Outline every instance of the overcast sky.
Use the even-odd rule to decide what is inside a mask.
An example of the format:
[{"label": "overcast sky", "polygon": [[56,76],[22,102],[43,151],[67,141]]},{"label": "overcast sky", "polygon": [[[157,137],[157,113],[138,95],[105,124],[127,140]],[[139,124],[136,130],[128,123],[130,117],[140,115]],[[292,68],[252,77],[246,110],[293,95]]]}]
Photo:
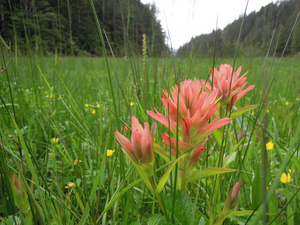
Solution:
[{"label": "overcast sky", "polygon": [[[247,0],[141,0],[141,2],[145,4],[154,2],[160,12],[157,16],[161,23],[164,30],[167,31],[168,26],[173,48],[177,49],[192,38],[201,34],[209,33],[218,26],[218,28],[222,29],[232,22],[244,13],[247,2]],[[254,11],[259,11],[261,7],[266,5],[272,2],[276,2],[276,0],[249,0],[247,11],[248,14]]]}]

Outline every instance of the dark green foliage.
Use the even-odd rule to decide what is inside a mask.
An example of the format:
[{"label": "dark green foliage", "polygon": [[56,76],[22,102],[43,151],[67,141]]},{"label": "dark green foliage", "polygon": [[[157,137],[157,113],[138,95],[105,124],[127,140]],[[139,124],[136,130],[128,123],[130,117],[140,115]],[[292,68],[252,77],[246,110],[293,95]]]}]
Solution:
[{"label": "dark green foliage", "polygon": [[[201,215],[197,208],[194,207],[194,204],[191,199],[187,192],[182,192],[178,190],[176,192],[174,208],[174,216],[176,224],[178,223],[183,225],[196,224],[205,224],[205,220],[204,219]],[[167,194],[163,194],[162,196],[165,208],[167,212],[171,217],[172,213],[173,201],[173,196],[169,193]],[[193,212],[195,209],[195,213],[193,217]],[[192,217],[194,219],[191,224]],[[184,209],[186,210],[181,210]]]},{"label": "dark green foliage", "polygon": [[[289,0],[276,3],[271,3],[266,6],[261,8],[260,11],[248,14],[245,18],[242,30],[238,53],[238,55],[251,56],[257,56],[266,55],[274,29],[276,28],[275,34],[271,50],[275,51],[275,43],[278,38],[278,43],[277,54],[280,55],[282,53],[287,41],[289,35],[299,11],[299,1],[295,0]],[[191,50],[192,42],[195,55],[202,57],[212,57],[213,55],[214,41],[216,36],[216,56],[234,56],[243,17],[241,14],[240,18],[228,25],[222,30],[218,29],[217,32],[213,31],[212,33],[198,36],[196,38],[192,38],[190,42],[179,48],[177,55],[180,56],[187,56]],[[300,53],[300,22],[298,21],[291,39],[288,44],[285,54],[287,55]],[[277,28],[276,26],[277,18],[278,18]]]},{"label": "dark green foliage", "polygon": [[[41,54],[54,54],[56,50],[58,53],[68,55],[72,53],[71,45],[73,45],[74,54],[83,56],[88,55],[102,55],[102,49],[91,7],[89,1],[77,0],[38,0],[34,1],[12,0],[0,0],[0,25],[1,35],[7,43],[11,46],[17,45],[19,53],[23,54],[28,50],[28,45],[26,45],[26,37],[28,37],[30,51]],[[164,43],[165,36],[160,23],[156,18],[157,8],[153,5],[144,5],[138,0],[95,0],[94,3],[102,29],[105,31],[115,56],[123,56],[127,55],[127,46],[130,45],[132,49],[139,54],[142,50],[142,35],[146,33],[147,39],[147,44],[149,48],[149,54],[160,55],[162,51],[167,49]]]}]

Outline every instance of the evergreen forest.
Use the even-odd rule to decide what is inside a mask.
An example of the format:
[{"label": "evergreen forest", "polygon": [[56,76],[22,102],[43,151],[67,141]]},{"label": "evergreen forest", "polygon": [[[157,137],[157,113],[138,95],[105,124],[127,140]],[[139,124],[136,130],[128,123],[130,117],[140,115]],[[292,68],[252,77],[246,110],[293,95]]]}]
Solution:
[{"label": "evergreen forest", "polygon": [[[237,20],[226,26],[223,30],[219,29],[215,30],[208,34],[203,34],[191,39],[190,41],[179,48],[177,54],[179,56],[187,56],[192,53],[199,57],[212,57],[215,45],[216,52],[215,53],[217,57],[233,57],[235,53],[238,40],[240,34],[239,46],[237,54],[240,56],[257,56],[266,55],[269,47],[272,53],[275,49],[278,57],[282,53],[284,49],[298,13],[300,5],[298,0],[290,0],[288,1],[278,1],[275,3],[271,3],[262,8],[257,12],[252,12],[244,17],[243,13]],[[295,26],[294,30],[285,50],[285,56],[298,54],[300,51],[300,24],[299,19]],[[241,35],[240,32],[241,24],[242,26]]]},{"label": "evergreen forest", "polygon": [[[38,54],[52,54],[56,52],[62,55],[72,55],[87,56],[89,55],[102,56],[102,47],[100,42],[94,17],[89,0],[38,0],[34,1],[22,0],[0,0],[0,33],[5,42],[9,44],[14,50],[23,55],[29,50]],[[155,17],[159,10],[153,5],[146,5],[137,0],[93,0],[94,4],[100,24],[104,34],[107,48],[110,45],[113,52],[116,57],[126,55],[126,51],[138,53],[142,53],[142,46],[143,34],[146,34],[150,55],[160,55],[162,51],[167,49],[165,42],[165,36],[160,23]]]}]

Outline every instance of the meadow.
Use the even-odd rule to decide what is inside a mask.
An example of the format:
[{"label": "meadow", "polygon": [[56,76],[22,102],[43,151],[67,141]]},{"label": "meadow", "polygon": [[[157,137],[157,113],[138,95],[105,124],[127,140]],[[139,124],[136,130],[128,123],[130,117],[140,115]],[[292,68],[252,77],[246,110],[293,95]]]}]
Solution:
[{"label": "meadow", "polygon": [[[1,179],[0,224],[81,224],[223,224],[299,224],[299,177],[300,157],[298,153],[299,143],[300,69],[299,58],[230,58],[218,58],[214,64],[211,58],[197,58],[181,59],[163,55],[159,58],[134,57],[112,58],[104,58],[82,57],[43,57],[36,55],[16,56],[9,53],[2,56],[1,91],[1,149],[0,153]],[[121,145],[116,140],[114,132],[118,131],[131,140],[131,117],[135,116],[143,126],[145,121],[151,125],[156,121],[148,115],[146,111],[156,111],[166,115],[166,110],[161,100],[161,88],[170,93],[171,87],[188,79],[194,80],[199,79],[209,80],[210,68],[217,68],[224,63],[235,65],[234,72],[241,64],[242,68],[241,75],[248,71],[246,87],[256,85],[234,107],[232,112],[249,105],[257,105],[256,108],[239,115],[224,127],[210,134],[209,139],[204,145],[206,149],[195,166],[201,173],[193,180],[178,188],[177,178],[179,167],[176,158],[183,157],[175,146],[177,156],[167,162],[156,152],[151,177],[160,189],[159,193],[150,189],[147,181],[138,168],[121,149]],[[153,141],[168,149],[160,133],[165,132],[170,135],[170,130],[161,124],[157,124],[157,131]],[[212,167],[221,168],[217,174],[210,170],[204,171]],[[187,154],[196,149],[193,145]],[[178,137],[175,131],[173,138]],[[238,195],[234,198],[232,192]]]}]

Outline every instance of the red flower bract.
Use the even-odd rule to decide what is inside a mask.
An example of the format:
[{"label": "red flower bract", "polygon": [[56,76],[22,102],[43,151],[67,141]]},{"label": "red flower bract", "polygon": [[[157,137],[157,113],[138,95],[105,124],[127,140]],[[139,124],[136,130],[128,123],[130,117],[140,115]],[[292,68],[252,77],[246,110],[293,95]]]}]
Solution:
[{"label": "red flower bract", "polygon": [[[246,76],[248,72],[246,72],[243,76],[239,77],[242,67],[240,66],[236,72],[233,72],[233,69],[231,65],[227,64],[221,64],[218,72],[217,68],[214,68],[214,73],[210,75],[210,80],[214,81],[213,82],[213,90],[217,90],[217,98],[223,97],[222,98],[220,102],[220,105],[224,106],[224,105],[228,104],[228,108],[231,109],[234,104],[240,99],[249,91],[255,87],[255,85],[251,85],[247,88],[244,91],[243,89],[247,84],[247,82],[245,82],[247,78]],[[209,83],[208,83],[201,79],[201,83],[205,85],[208,89],[210,92],[212,89]]]},{"label": "red flower bract", "polygon": [[143,128],[137,119],[133,116],[131,117],[132,125],[132,131],[131,142],[124,136],[120,133],[117,131],[115,131],[115,136],[117,140],[121,145],[125,152],[131,159],[132,160],[137,163],[145,163],[152,164],[154,161],[154,154],[152,148],[152,138],[150,132],[148,123],[145,122],[144,125],[145,128]]},{"label": "red flower bract", "polygon": [[[219,107],[215,101],[218,94],[218,90],[211,91],[210,94],[204,91],[199,80],[194,81],[190,80],[186,80],[180,84],[180,91],[178,96],[178,86],[176,85],[171,91],[171,96],[168,95],[167,91],[162,91],[163,97],[161,99],[166,109],[169,118],[166,117],[155,109],[156,113],[148,110],[148,114],[156,120],[171,130],[172,134],[176,132],[177,124],[177,108],[178,106],[178,129],[181,142],[182,141],[191,144],[193,147],[197,144],[205,142],[207,135],[214,130],[227,124],[231,121],[231,119],[225,118],[217,121],[218,116],[214,118],[214,120],[208,123]],[[179,95],[179,103],[177,107],[178,97]]]}]

